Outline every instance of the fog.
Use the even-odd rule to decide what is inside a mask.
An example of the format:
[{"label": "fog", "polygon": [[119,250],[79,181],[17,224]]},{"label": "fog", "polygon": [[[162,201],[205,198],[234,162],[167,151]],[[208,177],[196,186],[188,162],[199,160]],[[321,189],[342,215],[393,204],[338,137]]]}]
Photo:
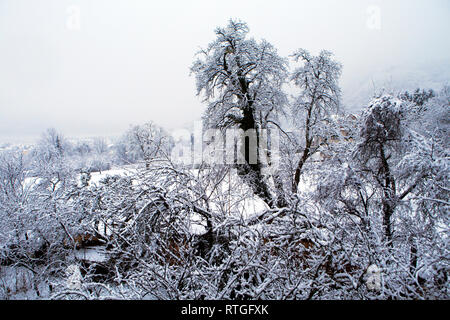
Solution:
[{"label": "fog", "polygon": [[446,81],[449,74],[449,61],[450,1],[364,1],[360,0],[350,1],[186,1],[52,0],[0,0],[0,136],[3,140],[37,136],[48,127],[55,127],[67,136],[116,135],[126,130],[131,123],[141,123],[151,120],[169,129],[178,128],[201,117],[204,106],[196,94],[194,78],[189,75],[189,69],[199,48],[207,46],[214,38],[214,28],[224,26],[230,18],[237,18],[249,23],[250,35],[258,39],[264,38],[277,47],[281,55],[287,56],[298,48],[305,48],[316,54],[321,49],[331,50],[343,65],[343,74],[341,80],[345,102],[353,110],[357,110],[361,94],[368,94],[363,86],[370,82],[374,87],[383,86],[387,75],[391,82],[403,83],[414,77],[425,80],[425,85],[435,86],[437,81]]}]

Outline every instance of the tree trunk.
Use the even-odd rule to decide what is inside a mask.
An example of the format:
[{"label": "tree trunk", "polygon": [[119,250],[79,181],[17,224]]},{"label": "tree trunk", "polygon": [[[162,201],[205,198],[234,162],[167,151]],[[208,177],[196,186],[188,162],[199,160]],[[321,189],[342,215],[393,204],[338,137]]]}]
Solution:
[{"label": "tree trunk", "polygon": [[[237,171],[239,175],[245,178],[255,194],[268,204],[272,209],[275,205],[274,201],[267,184],[264,180],[264,177],[262,173],[262,167],[259,155],[259,136],[257,131],[256,150],[250,150],[250,141],[244,137],[241,138],[245,140],[241,144],[243,147],[245,163],[237,166]],[[244,112],[244,117],[239,127],[245,132],[250,129],[256,129],[256,123],[251,109]],[[250,163],[251,156],[251,152],[256,152],[256,163]]]},{"label": "tree trunk", "polygon": [[[245,132],[252,129],[256,130],[256,150],[250,150],[250,141],[244,137],[241,145],[244,147],[244,155],[245,163],[237,166],[237,170],[238,174],[246,179],[255,194],[260,197],[263,201],[267,203],[270,208],[274,208],[276,204],[270,192],[267,184],[264,180],[264,177],[262,173],[262,165],[260,160],[259,143],[259,139],[260,139],[254,114],[254,110],[252,106],[253,101],[248,92],[248,86],[244,79],[241,77],[239,82],[242,90],[246,98],[247,102],[243,109],[243,117],[238,126]],[[256,152],[256,158],[257,160],[255,164],[250,163],[251,156],[251,152]]]},{"label": "tree trunk", "polygon": [[301,159],[300,159],[296,169],[292,186],[292,193],[297,193],[300,180],[301,172],[302,174],[302,169],[307,160],[310,156],[310,150],[312,142],[312,138],[310,138],[310,129],[312,110],[314,105],[315,99],[313,98],[309,106],[305,126],[305,146]]},{"label": "tree trunk", "polygon": [[303,166],[309,157],[310,155],[309,153],[310,143],[308,143],[303,152],[303,154],[298,164],[295,172],[294,179],[292,187],[292,193],[297,193]]},{"label": "tree trunk", "polygon": [[391,247],[393,246],[392,239],[392,233],[391,218],[393,213],[393,209],[389,203],[387,202],[389,201],[384,200],[383,203],[383,222],[385,237],[386,242],[390,248]]},{"label": "tree trunk", "polygon": [[395,182],[390,173],[389,165],[382,144],[380,144],[380,154],[382,167],[381,167],[384,178],[382,207],[383,215],[383,224],[385,231],[385,240],[389,247],[393,247],[392,238],[392,234],[393,234],[391,217],[392,217],[396,205],[394,201],[396,193]]},{"label": "tree trunk", "polygon": [[415,241],[415,240],[412,236],[410,239],[410,273],[413,277],[414,276],[417,269],[418,256],[417,253],[417,247]]}]

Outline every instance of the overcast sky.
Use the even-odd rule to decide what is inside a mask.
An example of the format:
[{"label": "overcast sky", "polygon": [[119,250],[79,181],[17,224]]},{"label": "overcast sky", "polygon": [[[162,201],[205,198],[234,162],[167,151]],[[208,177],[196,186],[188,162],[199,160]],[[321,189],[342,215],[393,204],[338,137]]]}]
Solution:
[{"label": "overcast sky", "polygon": [[351,95],[353,88],[369,74],[400,64],[408,68],[431,64],[447,68],[449,62],[450,0],[389,1],[371,0],[302,1],[298,0],[257,1],[229,0],[224,1],[72,0],[0,0],[0,136],[16,137],[37,136],[48,127],[54,127],[68,136],[76,136],[121,134],[132,123],[136,124],[151,120],[167,128],[176,128],[199,118],[204,108],[200,100],[195,94],[195,79],[188,74],[196,51],[213,40],[215,27],[226,25],[229,18],[238,18],[250,24],[250,35],[258,39],[264,38],[277,47],[281,55],[286,56],[298,48],[305,48],[316,54],[321,49],[330,49],[344,66],[341,84],[345,95]]}]

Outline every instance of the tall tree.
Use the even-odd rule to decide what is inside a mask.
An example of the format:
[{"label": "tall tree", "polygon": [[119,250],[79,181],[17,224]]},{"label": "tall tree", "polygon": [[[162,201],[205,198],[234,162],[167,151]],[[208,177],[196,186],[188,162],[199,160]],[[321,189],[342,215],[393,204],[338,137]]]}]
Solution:
[{"label": "tall tree", "polygon": [[[362,165],[362,169],[372,180],[373,189],[379,191],[385,240],[388,245],[392,247],[393,235],[393,215],[400,204],[411,196],[426,195],[430,198],[437,196],[431,194],[434,185],[440,181],[446,174],[446,155],[445,146],[436,144],[431,137],[420,133],[415,130],[414,122],[411,121],[409,113],[414,106],[391,95],[384,95],[373,100],[363,114],[360,133],[360,139],[357,150],[357,156]],[[426,120],[422,116],[422,121]]]},{"label": "tall tree", "polygon": [[[259,41],[247,37],[249,30],[247,24],[243,22],[230,20],[227,28],[219,28],[215,29],[216,39],[206,49],[199,52],[200,57],[192,66],[191,71],[196,75],[197,89],[198,94],[204,93],[205,101],[209,103],[204,118],[208,127],[225,129],[230,128],[241,129],[244,133],[240,136],[242,149],[237,151],[244,155],[245,163],[238,166],[238,173],[249,183],[255,194],[262,198],[271,208],[277,205],[264,176],[260,148],[261,130],[271,123],[276,123],[278,114],[282,113],[287,102],[286,97],[282,90],[282,86],[287,76],[287,61],[279,56],[275,48],[265,40]],[[251,147],[249,139],[245,139],[245,133],[254,130],[256,137],[256,147]],[[279,205],[283,202],[280,198]]]},{"label": "tall tree", "polygon": [[332,59],[332,53],[328,51],[321,51],[318,56],[314,56],[304,49],[300,49],[293,54],[294,60],[303,64],[293,71],[291,78],[294,83],[301,91],[293,105],[293,112],[295,121],[300,121],[304,123],[300,124],[304,131],[301,156],[297,164],[292,185],[292,192],[296,194],[303,167],[308,159],[315,153],[330,134],[329,127],[334,118],[330,117],[339,111],[340,91],[338,84],[338,80],[341,74],[341,65]]}]

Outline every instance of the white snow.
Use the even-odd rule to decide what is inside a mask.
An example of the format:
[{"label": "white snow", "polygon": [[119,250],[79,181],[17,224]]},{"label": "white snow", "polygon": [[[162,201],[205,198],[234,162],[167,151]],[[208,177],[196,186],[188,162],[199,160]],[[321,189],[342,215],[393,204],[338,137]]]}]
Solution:
[{"label": "white snow", "polygon": [[67,288],[73,290],[80,290],[81,288],[82,277],[80,269],[78,265],[72,264],[71,266],[70,264],[66,270],[66,274],[68,277],[66,283]]},{"label": "white snow", "polygon": [[381,291],[381,271],[380,269],[377,265],[373,264],[368,267],[366,273],[367,276],[366,285],[369,290],[377,291]]}]

